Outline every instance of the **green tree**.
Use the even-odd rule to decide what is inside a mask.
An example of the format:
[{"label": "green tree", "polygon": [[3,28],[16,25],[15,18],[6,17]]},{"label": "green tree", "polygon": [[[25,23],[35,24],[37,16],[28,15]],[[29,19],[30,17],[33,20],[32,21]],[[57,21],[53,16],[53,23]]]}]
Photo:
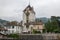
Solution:
[{"label": "green tree", "polygon": [[8,36],[8,37],[15,38],[19,38],[19,35],[17,34],[11,34],[9,35]]},{"label": "green tree", "polygon": [[41,32],[33,29],[33,32],[31,33],[36,34],[40,34]]},{"label": "green tree", "polygon": [[48,21],[45,25],[47,32],[52,32],[59,33],[60,32],[59,29],[60,31],[59,23],[59,19],[58,21],[59,17],[52,16],[51,18],[52,19]]}]

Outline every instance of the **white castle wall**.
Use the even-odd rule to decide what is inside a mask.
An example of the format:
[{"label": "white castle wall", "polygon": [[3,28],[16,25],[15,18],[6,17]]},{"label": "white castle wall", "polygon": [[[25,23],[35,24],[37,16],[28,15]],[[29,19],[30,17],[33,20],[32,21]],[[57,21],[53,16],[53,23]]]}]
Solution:
[{"label": "white castle wall", "polygon": [[[26,24],[26,17],[25,13],[23,13],[23,32],[28,32],[30,29],[30,25],[28,30],[26,27],[26,25],[24,25],[25,22]],[[35,14],[31,12],[30,11],[29,18],[29,22],[34,22],[35,20]]]}]

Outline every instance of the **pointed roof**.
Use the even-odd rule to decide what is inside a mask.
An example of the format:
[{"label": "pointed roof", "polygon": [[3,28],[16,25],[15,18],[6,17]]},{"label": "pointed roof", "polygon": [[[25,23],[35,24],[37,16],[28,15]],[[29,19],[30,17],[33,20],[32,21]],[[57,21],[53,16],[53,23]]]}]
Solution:
[{"label": "pointed roof", "polygon": [[34,9],[30,6],[30,4],[22,11],[25,12],[28,7],[30,11],[31,10]]},{"label": "pointed roof", "polygon": [[28,9],[28,7],[31,8],[30,3],[27,7]]}]

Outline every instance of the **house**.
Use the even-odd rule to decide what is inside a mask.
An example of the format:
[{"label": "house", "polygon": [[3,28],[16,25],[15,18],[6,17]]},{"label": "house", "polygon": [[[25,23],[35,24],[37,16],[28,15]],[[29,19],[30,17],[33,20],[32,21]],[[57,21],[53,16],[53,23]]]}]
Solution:
[{"label": "house", "polygon": [[36,22],[32,25],[34,25],[33,29],[37,31],[41,31],[39,32],[43,33],[43,31],[45,28],[44,29],[44,24],[41,20],[40,22]]},{"label": "house", "polygon": [[17,25],[11,26],[13,25],[9,26],[6,26],[7,30],[8,28],[7,34],[12,34],[21,33],[21,29],[22,30],[20,26],[15,26]]},{"label": "house", "polygon": [[21,23],[16,23],[18,24],[11,22],[13,23],[9,22],[11,23],[7,23],[5,26],[6,29],[8,29],[7,34],[17,34],[15,33],[19,34],[22,33],[22,27]]},{"label": "house", "polygon": [[29,25],[28,31],[30,34],[33,30],[40,31],[42,33],[44,32],[42,31],[46,28],[44,28],[44,23],[40,20],[38,23],[37,21],[28,23],[27,25]]}]

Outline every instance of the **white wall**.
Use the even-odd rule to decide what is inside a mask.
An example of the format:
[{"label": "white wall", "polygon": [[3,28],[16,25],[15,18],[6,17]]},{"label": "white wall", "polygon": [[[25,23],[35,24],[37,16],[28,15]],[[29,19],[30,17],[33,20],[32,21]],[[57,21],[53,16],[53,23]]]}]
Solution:
[{"label": "white wall", "polygon": [[7,34],[17,33],[21,33],[22,31],[22,27],[18,26],[14,26],[14,28],[11,26],[7,26],[6,28],[8,29]]},{"label": "white wall", "polygon": [[[27,31],[31,29],[27,29],[25,24],[24,23],[26,23],[26,16],[24,12],[23,14],[23,25],[22,23],[23,27],[23,32],[29,32]],[[35,20],[35,14],[31,12],[30,13],[29,18],[29,22],[34,22]]]}]

